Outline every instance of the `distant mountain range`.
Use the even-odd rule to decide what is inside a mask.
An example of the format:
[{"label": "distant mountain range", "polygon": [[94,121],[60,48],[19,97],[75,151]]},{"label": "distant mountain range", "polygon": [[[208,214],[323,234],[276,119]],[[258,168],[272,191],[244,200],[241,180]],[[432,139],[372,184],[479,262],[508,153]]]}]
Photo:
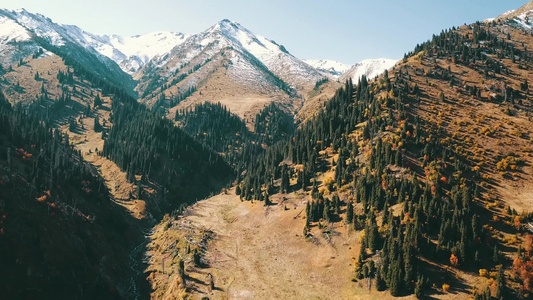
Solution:
[{"label": "distant mountain range", "polygon": [[96,35],[73,25],[63,25],[55,23],[47,17],[21,10],[0,10],[0,63],[5,66],[15,64],[22,58],[32,55],[41,48],[63,51],[79,64],[117,85],[124,87],[133,95],[137,95],[140,101],[171,116],[178,110],[202,101],[221,102],[244,119],[251,117],[268,103],[275,102],[294,114],[301,108],[317,99],[331,96],[333,89],[314,90],[316,83],[327,79],[329,85],[338,87],[339,83],[351,77],[355,82],[363,75],[373,78],[395,64],[395,60],[386,59],[368,60],[352,65],[326,60],[303,60],[294,56],[282,45],[254,33],[237,23],[227,20],[222,20],[205,31],[197,34],[188,34],[168,32],[156,32],[138,36],[126,37],[115,35]]}]

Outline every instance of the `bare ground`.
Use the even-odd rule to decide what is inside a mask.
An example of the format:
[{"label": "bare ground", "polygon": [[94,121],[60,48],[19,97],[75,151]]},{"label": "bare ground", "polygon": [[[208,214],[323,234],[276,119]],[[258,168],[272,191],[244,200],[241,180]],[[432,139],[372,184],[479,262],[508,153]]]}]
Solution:
[{"label": "bare ground", "polygon": [[[179,221],[197,228],[203,228],[213,232],[214,240],[210,243],[205,257],[209,266],[205,268],[188,268],[188,276],[195,279],[192,286],[188,286],[193,299],[207,296],[213,299],[364,299],[393,298],[386,292],[368,291],[366,281],[353,282],[353,259],[359,250],[351,245],[358,245],[359,232],[347,232],[343,225],[336,224],[333,229],[340,235],[331,237],[331,242],[317,229],[313,230],[314,239],[305,239],[302,234],[305,223],[306,194],[295,194],[281,195],[272,199],[276,204],[266,207],[260,202],[242,202],[232,191],[228,194],[221,194],[199,202],[189,209]],[[208,274],[213,274],[215,289],[210,292]],[[286,201],[280,198],[286,196]]]}]

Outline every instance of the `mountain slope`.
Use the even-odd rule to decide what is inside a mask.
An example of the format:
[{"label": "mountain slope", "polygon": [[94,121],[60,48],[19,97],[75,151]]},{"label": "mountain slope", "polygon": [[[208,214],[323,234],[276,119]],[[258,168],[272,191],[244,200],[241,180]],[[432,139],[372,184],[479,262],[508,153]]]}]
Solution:
[{"label": "mountain slope", "polygon": [[[0,237],[3,256],[2,266],[7,269],[8,278],[3,276],[0,291],[1,298],[39,297],[56,298],[143,298],[148,289],[145,278],[138,277],[144,240],[141,230],[147,230],[154,219],[218,190],[233,178],[233,171],[217,154],[201,145],[170,122],[147,110],[113,82],[95,73],[103,64],[97,62],[98,56],[62,38],[46,40],[14,21],[6,21],[16,31],[14,48],[5,48],[17,57],[17,63],[1,72],[1,87],[8,101],[18,107],[18,124],[0,125],[0,213],[6,213],[8,219],[0,224]],[[39,144],[49,135],[59,141],[43,151]],[[11,160],[18,166],[16,171],[5,168],[15,153],[21,157]],[[106,192],[95,203],[90,191]],[[36,290],[21,288],[21,282],[30,282]],[[81,170],[92,175],[81,178],[76,174]],[[32,114],[32,122],[24,121],[25,113]],[[21,51],[23,43],[27,43],[29,51]],[[0,122],[9,121],[9,117],[0,116]],[[130,217],[122,207],[126,207],[135,218]],[[88,67],[84,59],[95,63]],[[38,128],[27,128],[35,123]],[[20,236],[27,237],[21,242]]]},{"label": "mountain slope", "polygon": [[[293,203],[308,203],[301,213],[304,239],[315,244],[329,243],[336,248],[343,242],[353,249],[351,271],[352,287],[367,285],[395,296],[414,295],[418,298],[433,297],[445,299],[478,298],[528,299],[533,291],[529,283],[533,275],[530,266],[533,260],[530,253],[532,237],[527,230],[533,219],[530,213],[533,177],[530,116],[533,111],[529,86],[533,66],[532,37],[530,33],[514,26],[511,20],[493,23],[478,23],[445,31],[419,46],[388,72],[369,82],[364,75],[357,86],[347,83],[324,105],[324,109],[297,130],[294,137],[267,149],[265,154],[249,164],[236,189],[242,200],[263,201],[266,224],[273,205],[289,207],[289,199],[296,199]],[[352,235],[340,232],[345,226],[361,235],[360,242],[347,240]],[[271,256],[261,266],[275,264],[279,257]],[[340,298],[344,290],[331,289],[328,294]],[[216,253],[233,253],[223,246],[219,242]],[[218,277],[231,276],[221,268]],[[247,287],[249,293],[259,295],[260,291]]]},{"label": "mountain slope", "polygon": [[104,182],[94,167],[84,162],[80,154],[69,146],[69,138],[58,130],[53,131],[41,122],[36,114],[26,115],[25,107],[10,108],[0,91],[0,244],[2,272],[0,272],[0,296],[7,299],[22,298],[124,298],[140,297],[141,289],[148,289],[136,283],[141,270],[139,263],[130,261],[130,250],[142,243],[144,238],[139,228],[132,223],[126,211],[111,202]]},{"label": "mountain slope", "polygon": [[[94,73],[118,86],[124,86],[128,91],[133,91],[133,82],[128,74],[124,73],[117,64],[106,56],[102,55],[91,46],[94,36],[73,25],[59,25],[43,15],[30,13],[23,9],[14,11],[6,10],[0,10],[0,16],[2,21],[0,33],[3,33],[2,38],[6,47],[2,49],[7,59],[3,59],[2,64],[9,65],[17,62],[17,58],[19,59],[28,56],[37,52],[39,48],[43,48],[73,60],[80,65]],[[18,36],[14,39],[10,36],[13,32]]]},{"label": "mountain slope", "polygon": [[518,19],[525,20],[525,19],[530,17],[531,13],[530,13],[533,9],[533,4],[532,0],[521,7],[515,10],[508,11],[497,17],[495,20],[499,21],[500,20],[509,20]]},{"label": "mountain slope", "polygon": [[[84,68],[117,86],[122,86],[132,94],[134,84],[143,103],[173,118],[176,111],[207,101],[222,103],[242,118],[252,122],[255,115],[269,103],[276,102],[294,115],[298,110],[302,119],[315,112],[316,103],[332,95],[332,90],[339,86],[330,82],[320,89],[316,89],[316,84],[330,77],[335,80],[348,66],[322,60],[311,62],[315,67],[293,56],[281,45],[264,37],[254,34],[239,24],[225,19],[205,31],[194,35],[166,32],[158,32],[126,38],[114,35],[110,36],[92,34],[72,25],[59,25],[42,15],[30,13],[22,9],[14,11],[0,10],[0,40],[4,66],[16,64],[23,58],[41,53],[39,49],[43,48],[75,62]],[[372,75],[385,69],[376,62],[363,64],[351,71],[356,78],[363,73]],[[133,76],[139,83],[134,83],[129,75]],[[306,109],[300,110],[304,104]]]},{"label": "mountain slope", "polygon": [[240,25],[227,20],[223,20],[205,31],[191,36],[184,42],[176,47],[167,55],[155,58],[133,76],[140,81],[137,90],[141,96],[141,101],[153,106],[164,97],[163,106],[165,110],[171,109],[183,101],[181,105],[171,111],[171,117],[176,110],[192,106],[196,103],[205,101],[220,102],[242,118],[250,119],[263,107],[273,101],[284,104],[290,111],[296,111],[303,101],[297,94],[312,88],[317,81],[325,77],[322,73],[288,53],[285,48],[263,37],[254,34]]}]

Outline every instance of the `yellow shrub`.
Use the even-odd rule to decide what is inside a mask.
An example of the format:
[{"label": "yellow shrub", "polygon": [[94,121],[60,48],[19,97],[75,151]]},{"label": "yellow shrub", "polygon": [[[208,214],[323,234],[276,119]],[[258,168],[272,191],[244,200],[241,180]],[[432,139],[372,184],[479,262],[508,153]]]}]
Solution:
[{"label": "yellow shrub", "polygon": [[485,269],[479,269],[479,275],[483,277],[487,277],[488,273],[489,272]]}]

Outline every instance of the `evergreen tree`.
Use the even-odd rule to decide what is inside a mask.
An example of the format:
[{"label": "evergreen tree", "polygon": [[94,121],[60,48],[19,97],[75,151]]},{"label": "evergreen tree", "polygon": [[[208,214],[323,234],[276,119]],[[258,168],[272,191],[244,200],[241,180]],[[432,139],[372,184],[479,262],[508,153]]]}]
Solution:
[{"label": "evergreen tree", "polygon": [[97,114],[94,119],[94,131],[96,132],[100,132],[102,129],[102,127],[99,121],[99,117]]},{"label": "evergreen tree", "polygon": [[418,277],[415,288],[414,293],[417,299],[423,299],[423,293],[424,277],[422,276],[418,276]]},{"label": "evergreen tree", "polygon": [[102,105],[102,101],[99,94],[97,94],[94,100],[94,108],[98,108],[99,107]]},{"label": "evergreen tree", "polygon": [[282,174],[281,181],[281,186],[280,188],[282,193],[288,193],[290,185],[289,172],[287,165],[284,164],[282,167],[281,174]]},{"label": "evergreen tree", "polygon": [[377,291],[383,291],[387,289],[386,283],[383,277],[382,272],[382,268],[380,267],[378,267],[376,273],[376,287]]},{"label": "evergreen tree", "polygon": [[348,201],[347,206],[346,218],[345,223],[348,224],[352,224],[354,214],[352,202],[350,201]]},{"label": "evergreen tree", "polygon": [[496,279],[496,283],[495,296],[497,299],[502,299],[504,295],[505,285],[506,287],[505,280],[505,276],[503,268],[503,266],[500,266],[498,271],[498,275]]},{"label": "evergreen tree", "polygon": [[264,192],[264,196],[263,198],[264,202],[264,206],[268,206],[271,205],[271,202],[269,198],[268,192]]}]

